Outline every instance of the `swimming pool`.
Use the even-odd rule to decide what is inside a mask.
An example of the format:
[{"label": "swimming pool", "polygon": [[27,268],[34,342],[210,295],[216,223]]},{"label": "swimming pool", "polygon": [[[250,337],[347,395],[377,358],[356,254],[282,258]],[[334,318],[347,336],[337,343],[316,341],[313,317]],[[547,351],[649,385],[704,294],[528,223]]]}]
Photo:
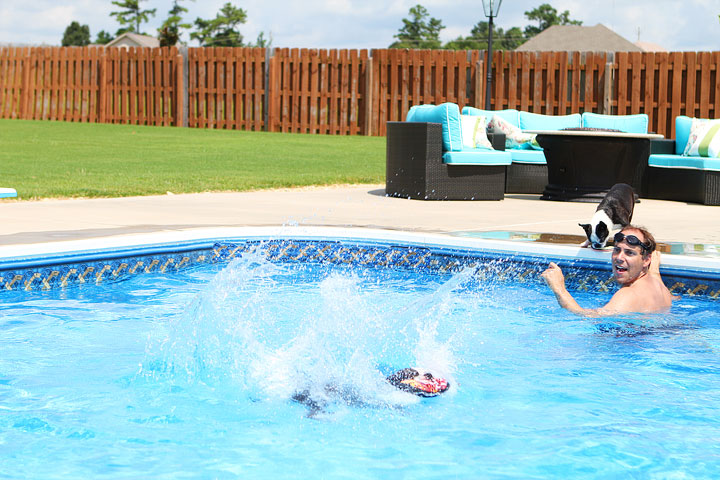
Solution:
[{"label": "swimming pool", "polygon": [[[705,262],[689,270],[669,259],[664,271],[685,295],[667,316],[590,321],[564,313],[535,276],[549,257],[564,264],[572,274],[571,287],[581,304],[600,303],[611,296],[606,254],[569,252],[558,247],[543,247],[385,233],[371,238],[342,238],[322,229],[316,236],[297,232],[220,237],[98,249],[71,249],[51,255],[29,251],[0,263],[0,275],[16,289],[0,293],[0,477],[19,478],[185,478],[402,478],[406,477],[517,478],[650,476],[712,476],[718,469],[720,340],[717,272]],[[448,376],[452,389],[441,397],[420,400],[385,387],[382,376],[391,370],[418,363]],[[330,382],[352,385],[363,401],[360,407],[331,399],[322,414],[310,419],[306,407],[289,400],[294,391],[304,388],[319,390]]]}]

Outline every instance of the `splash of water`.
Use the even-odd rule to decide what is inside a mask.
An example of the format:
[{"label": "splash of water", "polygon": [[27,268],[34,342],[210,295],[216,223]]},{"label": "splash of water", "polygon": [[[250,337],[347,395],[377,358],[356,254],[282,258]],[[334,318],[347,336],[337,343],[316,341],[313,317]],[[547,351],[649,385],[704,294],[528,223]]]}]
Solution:
[{"label": "splash of water", "polygon": [[[308,391],[317,398],[331,400],[328,392],[336,388],[350,388],[363,404],[379,405],[415,403],[417,399],[390,386],[384,379],[394,369],[409,366],[421,366],[453,381],[452,376],[456,364],[450,339],[438,333],[438,324],[452,312],[454,292],[471,275],[463,271],[433,291],[402,297],[403,303],[398,305],[398,293],[391,284],[371,289],[358,274],[346,269],[309,271],[307,266],[278,265],[269,262],[258,252],[248,252],[233,261],[214,277],[183,313],[166,324],[161,340],[148,346],[147,360],[141,367],[141,373],[188,385],[200,383],[257,399],[287,399],[299,391]],[[163,360],[156,366],[158,356]]]}]

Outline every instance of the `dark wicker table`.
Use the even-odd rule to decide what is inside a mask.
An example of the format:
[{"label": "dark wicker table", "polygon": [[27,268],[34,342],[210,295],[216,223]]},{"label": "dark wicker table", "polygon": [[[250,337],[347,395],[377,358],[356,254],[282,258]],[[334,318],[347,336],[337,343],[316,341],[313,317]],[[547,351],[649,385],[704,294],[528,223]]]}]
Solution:
[{"label": "dark wicker table", "polygon": [[632,186],[638,195],[644,196],[645,179],[650,148],[650,139],[663,138],[658,134],[638,134],[596,129],[571,129],[554,131],[531,131],[537,134],[537,142],[543,147],[548,169],[548,184],[543,191],[542,200],[588,202],[599,203],[611,187],[617,183],[626,183]]}]

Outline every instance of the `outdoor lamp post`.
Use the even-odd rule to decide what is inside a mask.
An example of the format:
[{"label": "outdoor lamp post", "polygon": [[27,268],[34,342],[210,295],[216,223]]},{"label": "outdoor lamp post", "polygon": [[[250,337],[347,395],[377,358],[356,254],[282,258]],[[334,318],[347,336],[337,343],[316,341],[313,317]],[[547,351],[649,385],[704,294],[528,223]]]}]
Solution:
[{"label": "outdoor lamp post", "polygon": [[486,111],[491,109],[491,97],[492,75],[492,57],[493,20],[498,14],[502,0],[483,0],[483,8],[485,16],[489,18],[488,56],[487,65],[486,64],[487,74],[485,107]]}]

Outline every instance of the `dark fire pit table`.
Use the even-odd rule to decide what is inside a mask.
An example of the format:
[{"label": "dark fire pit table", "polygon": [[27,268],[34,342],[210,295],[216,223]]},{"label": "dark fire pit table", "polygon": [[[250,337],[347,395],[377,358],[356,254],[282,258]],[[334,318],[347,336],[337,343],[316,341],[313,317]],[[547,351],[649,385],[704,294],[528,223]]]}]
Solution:
[{"label": "dark fire pit table", "polygon": [[586,202],[599,203],[610,188],[617,183],[626,183],[632,186],[638,195],[644,195],[643,183],[650,151],[650,140],[664,137],[659,134],[645,134],[625,133],[612,130],[584,129],[580,128],[554,131],[528,131],[528,133],[536,133],[538,144],[543,147],[548,169],[548,184],[545,188],[541,199],[546,200]]}]

